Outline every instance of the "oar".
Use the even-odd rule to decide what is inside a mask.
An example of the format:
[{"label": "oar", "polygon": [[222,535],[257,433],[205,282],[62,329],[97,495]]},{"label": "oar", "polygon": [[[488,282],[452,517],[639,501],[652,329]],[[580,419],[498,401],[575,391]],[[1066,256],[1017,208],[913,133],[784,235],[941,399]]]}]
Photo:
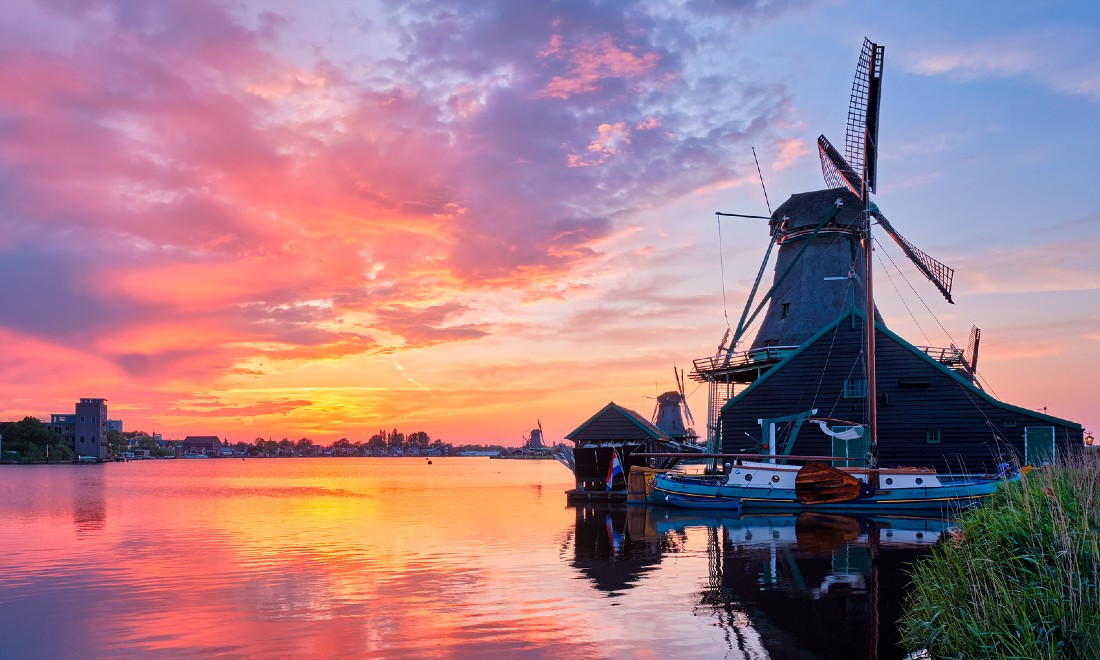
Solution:
[{"label": "oar", "polygon": [[870,488],[858,480],[855,476],[823,463],[811,462],[800,468],[796,476],[795,489],[797,500],[803,504],[819,504],[844,502],[869,497],[874,493]]}]

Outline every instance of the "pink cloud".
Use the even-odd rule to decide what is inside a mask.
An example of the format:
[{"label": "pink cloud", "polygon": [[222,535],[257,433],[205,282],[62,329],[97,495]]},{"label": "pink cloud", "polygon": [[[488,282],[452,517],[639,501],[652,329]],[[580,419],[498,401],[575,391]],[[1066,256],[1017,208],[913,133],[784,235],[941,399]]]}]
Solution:
[{"label": "pink cloud", "polygon": [[[602,251],[634,211],[728,178],[738,165],[728,142],[746,139],[744,126],[732,118],[693,134],[698,119],[669,102],[683,89],[675,58],[646,38],[654,17],[580,8],[491,8],[474,15],[443,11],[407,12],[400,8],[376,17],[396,46],[381,55],[328,44],[302,32],[302,18],[202,0],[50,2],[17,1],[0,31],[0,270],[6,285],[0,303],[27,311],[0,324],[10,345],[40,358],[52,370],[70,369],[65,384],[81,391],[59,393],[56,382],[30,374],[34,360],[9,361],[38,402],[104,393],[137,420],[197,421],[185,411],[192,394],[261,380],[260,387],[287,386],[295,369],[324,369],[380,354],[472,345],[496,336],[504,325],[487,319],[484,299],[507,292],[525,304],[584,296],[593,286],[569,276],[604,259]],[[207,412],[213,416],[272,397],[234,391]],[[756,110],[765,126],[784,109],[761,94]],[[304,427],[313,411],[303,405],[289,412]],[[418,410],[387,398],[396,411]]]},{"label": "pink cloud", "polygon": [[566,74],[553,77],[538,93],[539,96],[567,99],[571,96],[596,90],[604,79],[613,78],[629,79],[639,77],[654,70],[660,60],[656,52],[649,52],[639,55],[617,46],[609,35],[593,40],[585,41],[565,51],[560,35],[553,35],[549,46],[539,54],[546,58],[557,58],[567,53]]}]

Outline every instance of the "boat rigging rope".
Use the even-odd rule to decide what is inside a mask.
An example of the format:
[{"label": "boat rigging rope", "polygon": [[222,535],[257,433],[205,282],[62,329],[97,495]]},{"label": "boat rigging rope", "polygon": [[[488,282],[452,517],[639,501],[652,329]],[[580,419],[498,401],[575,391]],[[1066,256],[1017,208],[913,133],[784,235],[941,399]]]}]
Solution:
[{"label": "boat rigging rope", "polygon": [[[917,298],[925,308],[928,313],[937,323],[954,346],[958,345],[948,330],[947,330],[939,319],[920,295],[909,280],[904,274],[890,255],[886,252],[888,258],[906,282]],[[879,247],[881,252],[885,252],[884,246],[875,237],[874,241]],[[924,333],[923,328],[920,332]],[[913,321],[916,321],[915,317]]]},{"label": "boat rigging rope", "polygon": [[[950,333],[943,325],[935,314],[920,295],[890,254],[876,238],[875,242],[879,248],[878,253],[886,255],[894,269],[900,274],[914,294],[947,336],[953,347],[958,345]],[[914,322],[920,330],[929,346],[932,343],[912,312],[905,300],[897,289],[890,272],[886,270],[887,275]],[[958,384],[971,403],[985,419],[990,428],[995,430],[995,426],[978,403],[973,398],[965,386]],[[984,383],[995,399],[1000,398],[985,378],[974,371],[973,375]],[[995,438],[999,436],[993,430],[993,434]],[[879,264],[883,263],[881,257],[879,257]]]},{"label": "boat rigging rope", "polygon": [[[830,361],[838,330],[840,325],[835,326],[831,335],[829,347],[825,360],[825,367],[819,370],[819,378],[810,408],[817,408],[817,400],[820,393],[824,378],[827,365]],[[833,407],[830,411],[830,417],[835,411],[838,402],[834,402]],[[849,280],[849,291],[851,287],[851,280]]]},{"label": "boat rigging rope", "polygon": [[[876,240],[875,241],[880,248],[877,255],[879,262],[883,267],[888,279],[911,318],[924,338],[926,345],[931,345],[932,341],[926,333],[905,299],[902,295],[896,283],[890,270],[886,269],[881,256],[884,251],[882,244]],[[889,253],[885,254],[894,268],[902,277],[908,283],[907,279]]]},{"label": "boat rigging rope", "polygon": [[[824,260],[826,256],[838,242],[845,237],[838,235],[833,238],[832,242],[826,245],[824,249],[820,251],[815,260],[809,263],[809,268],[804,269],[797,279],[790,284],[789,290],[792,290],[805,279],[808,273],[815,270],[817,265]],[[751,336],[756,329],[760,326],[768,315],[766,314],[756,318],[751,325],[745,328],[742,333],[742,336]]]},{"label": "boat rigging rope", "polygon": [[721,281],[723,308],[723,313],[726,323],[728,332],[732,332],[728,315],[726,289],[724,265],[724,249],[721,228],[721,216],[716,213],[716,220],[718,227],[719,249],[721,276]]}]

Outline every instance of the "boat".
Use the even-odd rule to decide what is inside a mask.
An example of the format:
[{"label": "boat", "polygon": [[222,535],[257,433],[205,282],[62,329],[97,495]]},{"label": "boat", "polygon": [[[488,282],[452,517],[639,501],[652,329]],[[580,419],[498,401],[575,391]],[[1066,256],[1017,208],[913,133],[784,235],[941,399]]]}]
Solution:
[{"label": "boat", "polygon": [[741,499],[737,497],[668,494],[665,498],[664,504],[689,509],[719,510],[734,511],[741,509]]},{"label": "boat", "polygon": [[[760,454],[717,453],[709,441],[706,457],[712,464],[706,475],[655,473],[646,482],[646,499],[650,504],[682,506],[684,502],[737,501],[743,509],[810,509],[834,512],[876,512],[937,511],[947,513],[975,504],[994,493],[1003,482],[1019,479],[1019,473],[1002,461],[993,474],[944,474],[928,467],[879,467],[879,452],[875,336],[882,327],[877,323],[872,281],[872,226],[877,223],[893,236],[950,302],[950,275],[937,274],[949,270],[897,236],[868,195],[875,190],[878,109],[883,47],[866,40],[857,70],[847,143],[857,142],[852,168],[822,135],[819,141],[823,170],[833,188],[812,194],[815,201],[825,197],[823,218],[808,227],[799,226],[779,209],[771,217],[774,239],[781,238],[796,249],[795,262],[823,231],[852,243],[841,252],[843,264],[849,268],[848,276],[822,278],[848,281],[851,293],[850,307],[841,317],[862,333],[863,379],[845,381],[844,398],[864,402],[867,421],[855,422],[818,416],[816,409],[760,420]],[[798,456],[790,454],[800,426],[807,421],[816,422],[825,434],[843,442],[844,456]],[[742,356],[757,373],[749,377],[762,381],[798,356],[800,346],[762,344]],[[766,302],[792,268],[789,264],[781,275],[777,264],[777,281]],[[747,305],[733,343],[741,339],[749,309]],[[791,303],[781,303],[774,312],[786,319]],[[785,438],[777,436],[776,427],[782,424],[789,431]],[[722,369],[729,368],[732,351],[724,354]],[[939,432],[926,441],[939,444]],[[714,462],[723,461],[721,473]],[[851,207],[841,215],[846,201]],[[806,374],[816,384],[820,379]]]},{"label": "boat", "polygon": [[729,475],[688,475],[672,473],[656,473],[647,486],[647,501],[652,504],[682,507],[685,500],[738,500],[744,510],[798,510],[809,509],[832,512],[916,512],[949,513],[974,505],[995,492],[1000,484],[1020,478],[1020,473],[1006,469],[999,475],[945,475],[928,468],[835,468],[820,462],[811,461],[802,466],[758,461],[741,460],[731,465]]}]

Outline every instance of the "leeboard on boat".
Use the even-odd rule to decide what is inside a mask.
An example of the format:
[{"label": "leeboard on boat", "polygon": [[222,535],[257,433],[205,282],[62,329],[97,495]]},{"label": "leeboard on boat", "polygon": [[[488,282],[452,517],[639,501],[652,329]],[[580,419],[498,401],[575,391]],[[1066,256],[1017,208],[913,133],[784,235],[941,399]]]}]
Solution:
[{"label": "leeboard on boat", "polygon": [[822,463],[812,462],[800,468],[795,479],[795,495],[800,504],[821,504],[846,502],[871,496],[873,494],[869,487],[850,474]]}]

